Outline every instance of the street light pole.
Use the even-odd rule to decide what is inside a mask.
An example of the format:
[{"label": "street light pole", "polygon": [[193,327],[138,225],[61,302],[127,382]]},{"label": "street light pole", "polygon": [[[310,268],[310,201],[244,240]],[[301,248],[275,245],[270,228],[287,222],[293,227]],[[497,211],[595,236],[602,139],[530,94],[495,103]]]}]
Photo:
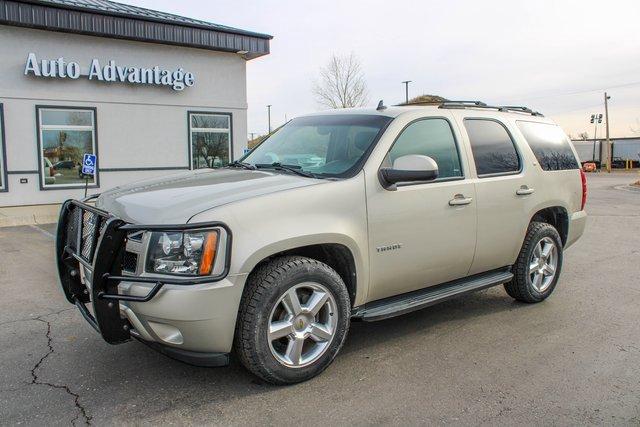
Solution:
[{"label": "street light pole", "polygon": [[607,172],[610,173],[612,164],[612,149],[610,140],[609,125],[608,102],[610,98],[605,91],[604,96],[605,110],[606,130],[606,134],[607,156]]},{"label": "street light pole", "polygon": [[408,94],[408,86],[410,82],[413,82],[409,80],[401,82],[405,85],[405,104],[408,104],[409,99]]},{"label": "street light pole", "polygon": [[268,112],[268,132],[270,135],[271,131],[271,104],[269,104],[268,106],[267,104]]}]

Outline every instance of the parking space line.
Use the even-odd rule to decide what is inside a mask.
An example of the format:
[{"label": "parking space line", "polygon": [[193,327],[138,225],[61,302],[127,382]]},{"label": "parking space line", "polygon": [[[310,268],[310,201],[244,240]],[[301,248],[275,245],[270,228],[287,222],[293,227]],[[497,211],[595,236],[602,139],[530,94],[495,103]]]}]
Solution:
[{"label": "parking space line", "polygon": [[35,225],[29,225],[29,227],[40,232],[50,238],[54,240],[55,240],[55,236],[51,233]]}]

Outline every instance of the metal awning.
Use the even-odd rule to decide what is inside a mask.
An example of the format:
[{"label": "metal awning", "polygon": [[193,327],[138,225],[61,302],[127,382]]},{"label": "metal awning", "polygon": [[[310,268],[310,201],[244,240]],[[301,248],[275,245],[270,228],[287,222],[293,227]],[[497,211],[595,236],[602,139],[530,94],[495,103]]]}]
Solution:
[{"label": "metal awning", "polygon": [[269,43],[273,36],[166,13],[104,0],[0,0],[0,24],[104,37],[182,46],[228,52],[243,52],[247,59],[252,59],[269,53]]}]

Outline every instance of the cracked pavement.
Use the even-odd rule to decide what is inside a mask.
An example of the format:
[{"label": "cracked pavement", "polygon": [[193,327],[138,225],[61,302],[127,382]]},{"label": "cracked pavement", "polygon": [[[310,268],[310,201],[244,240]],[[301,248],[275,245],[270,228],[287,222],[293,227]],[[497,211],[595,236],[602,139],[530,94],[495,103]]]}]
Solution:
[{"label": "cracked pavement", "polygon": [[[40,316],[34,319],[35,320],[45,323],[47,328],[46,333],[48,351],[36,364],[31,370],[32,381],[31,383],[35,385],[41,385],[55,389],[62,390],[72,397],[75,406],[79,413],[70,421],[74,426],[79,419],[80,415],[85,424],[90,425],[91,417],[87,415],[86,409],[80,404],[80,395],[72,391],[71,391],[68,385],[55,384],[48,382],[43,382],[39,377],[37,371],[50,355],[56,351],[53,347],[51,333],[51,322],[45,319],[50,315],[43,316]],[[68,310],[60,310],[57,314]]]},{"label": "cracked pavement", "polygon": [[415,313],[382,322],[353,324],[344,348],[332,366],[316,379],[293,387],[275,387],[261,383],[234,362],[227,368],[197,368],[173,361],[134,341],[115,346],[105,344],[63,297],[56,282],[52,235],[53,226],[0,228],[0,285],[2,289],[0,308],[0,425],[205,424],[228,425],[247,424],[324,425],[328,424],[456,424],[513,425],[640,424],[640,193],[614,189],[633,180],[630,174],[589,175],[589,220],[585,237],[566,252],[563,274],[554,295],[543,304],[525,305],[513,302],[500,287],[465,296]]}]

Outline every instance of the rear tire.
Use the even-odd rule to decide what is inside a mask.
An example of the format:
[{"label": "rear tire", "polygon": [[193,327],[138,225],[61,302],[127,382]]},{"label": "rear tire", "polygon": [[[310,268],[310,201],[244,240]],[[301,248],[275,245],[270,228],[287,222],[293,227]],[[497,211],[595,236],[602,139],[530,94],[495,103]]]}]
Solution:
[{"label": "rear tire", "polygon": [[280,385],[305,381],[317,375],[329,366],[342,346],[347,334],[350,323],[351,306],[348,291],[340,276],[326,264],[313,259],[297,256],[288,256],[275,259],[263,265],[250,275],[241,301],[235,340],[235,349],[241,362],[249,371],[268,382]]},{"label": "rear tire", "polygon": [[543,301],[552,293],[556,286],[561,270],[563,258],[561,239],[556,229],[548,223],[536,222],[530,222],[524,242],[516,262],[512,269],[514,276],[512,280],[504,285],[506,292],[516,300],[527,303],[535,303]]}]

